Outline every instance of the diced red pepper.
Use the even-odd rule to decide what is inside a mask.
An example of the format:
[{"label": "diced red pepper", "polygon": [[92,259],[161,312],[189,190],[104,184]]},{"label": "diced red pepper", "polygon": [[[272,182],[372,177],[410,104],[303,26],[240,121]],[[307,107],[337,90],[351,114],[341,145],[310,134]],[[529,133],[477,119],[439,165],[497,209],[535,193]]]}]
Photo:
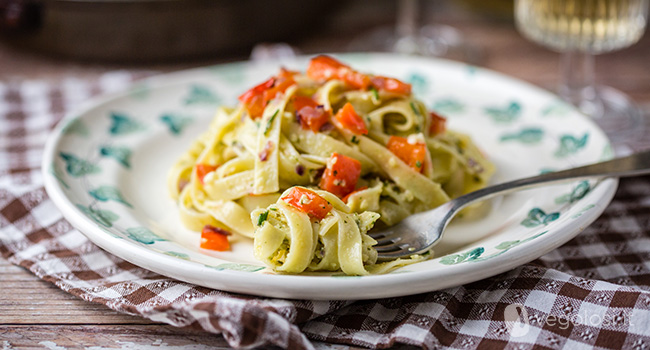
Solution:
[{"label": "diced red pepper", "polygon": [[314,108],[318,106],[318,103],[311,98],[310,97],[302,96],[295,96],[292,98],[293,102],[295,111],[300,111],[302,108],[306,107],[310,107]]},{"label": "diced red pepper", "polygon": [[283,78],[291,80],[294,80],[294,76],[300,73],[296,71],[289,70],[283,67],[281,67],[280,72],[278,75],[279,78]]},{"label": "diced red pepper", "polygon": [[274,85],[263,92],[263,104],[265,108],[268,102],[276,97],[279,93],[283,93],[292,85],[296,83],[292,78],[276,78]]},{"label": "diced red pepper", "polygon": [[296,96],[293,100],[296,114],[299,119],[303,129],[309,129],[314,132],[318,132],[324,124],[328,122],[330,118],[330,113],[321,106],[318,105],[316,101],[308,97],[300,96]]},{"label": "diced red pepper", "polygon": [[291,205],[297,209],[310,215],[318,220],[322,220],[332,209],[332,205],[326,200],[313,191],[302,187],[292,187],[285,197],[280,198],[285,202]]},{"label": "diced red pepper", "polygon": [[371,82],[370,77],[362,73],[355,71],[351,69],[344,69],[339,72],[339,79],[344,81],[347,84],[355,88],[365,90],[370,86]]},{"label": "diced red pepper", "polygon": [[247,110],[250,117],[254,119],[259,118],[263,115],[264,107],[263,95],[257,95],[253,97],[252,96],[251,102],[245,104],[246,110]]},{"label": "diced red pepper", "polygon": [[340,124],[340,126],[351,131],[353,133],[357,135],[365,135],[369,133],[364,122],[362,118],[357,114],[352,105],[348,102],[341,108],[337,112],[335,116],[336,121]]},{"label": "diced red pepper", "polygon": [[361,164],[358,160],[336,153],[334,153],[329,160],[326,168],[319,184],[320,188],[332,193],[341,198],[354,191],[361,173]]},{"label": "diced red pepper", "polygon": [[266,81],[250,89],[241,95],[237,98],[243,103],[246,104],[250,104],[255,96],[262,95],[264,91],[272,87],[275,83],[275,78],[273,77]]},{"label": "diced red pepper", "polygon": [[342,198],[342,201],[347,204],[350,197],[352,195],[361,191],[368,189],[368,187],[366,186],[364,186],[360,188],[355,190],[348,194],[346,196]]},{"label": "diced red pepper", "polygon": [[338,79],[355,88],[360,89],[367,89],[371,82],[369,76],[358,72],[352,69],[348,66],[329,56],[321,55],[312,59],[307,69],[307,74],[311,79],[318,80],[327,80]]},{"label": "diced red pepper", "polygon": [[435,135],[440,134],[445,132],[446,128],[446,118],[445,118],[434,112],[430,112],[431,119],[431,123],[429,129],[429,134],[431,135]]},{"label": "diced red pepper", "polygon": [[205,225],[201,232],[201,236],[200,247],[204,249],[214,250],[219,251],[226,251],[230,250],[230,245],[228,240],[228,236],[232,234],[227,230],[209,225]]},{"label": "diced red pepper", "polygon": [[392,93],[403,95],[409,95],[411,92],[411,84],[405,83],[397,79],[381,76],[376,76],[371,79],[371,83],[373,87],[377,88],[378,90],[382,90],[387,92]]},{"label": "diced red pepper", "polygon": [[249,114],[253,119],[261,117],[266,106],[269,101],[276,97],[278,93],[283,93],[289,87],[295,83],[292,72],[282,69],[278,77],[273,77],[262,83],[248,90],[238,98],[246,107]]},{"label": "diced red pepper", "polygon": [[198,178],[203,185],[204,181],[204,177],[209,173],[217,169],[219,167],[207,164],[196,164],[195,169],[196,167],[196,173]]},{"label": "diced red pepper", "polygon": [[416,171],[422,172],[424,163],[426,156],[426,145],[422,143],[409,143],[407,138],[396,136],[391,136],[387,145],[388,150],[390,151]]},{"label": "diced red pepper", "polygon": [[266,81],[250,89],[241,95],[237,98],[244,104],[251,118],[258,118],[262,116],[265,105],[264,98],[264,92],[275,84],[276,79],[273,77]]},{"label": "diced red pepper", "polygon": [[344,68],[350,69],[349,67],[335,59],[329,56],[324,55],[320,55],[311,59],[308,67],[306,72],[308,76],[312,79],[317,80],[328,80],[337,78],[339,69]]}]

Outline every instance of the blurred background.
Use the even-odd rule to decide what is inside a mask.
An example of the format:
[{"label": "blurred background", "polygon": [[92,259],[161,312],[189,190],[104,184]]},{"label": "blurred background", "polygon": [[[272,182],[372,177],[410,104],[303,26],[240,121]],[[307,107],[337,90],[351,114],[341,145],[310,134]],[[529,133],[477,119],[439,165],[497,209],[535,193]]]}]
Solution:
[{"label": "blurred background", "polygon": [[[301,53],[357,51],[377,51],[383,49],[365,41],[374,34],[382,35],[378,28],[393,31],[403,10],[404,2],[393,0],[313,0],[309,1],[293,0],[276,1],[254,0],[231,1],[224,0],[0,0],[0,77],[6,79],[20,75],[42,78],[53,73],[49,68],[72,64],[81,71],[89,72],[106,69],[145,67],[149,69],[166,70],[245,59],[249,57],[256,44],[285,42]],[[432,22],[464,26],[476,21],[488,21],[497,26],[512,26],[512,0],[481,1],[477,0],[449,1],[435,1],[417,2],[418,27]],[[474,36],[470,28],[467,37]],[[481,38],[476,38],[476,43],[480,44]]]},{"label": "blurred background", "polygon": [[[387,49],[370,42],[397,30],[409,31],[408,25],[404,29],[404,16],[415,13],[417,20],[415,27],[430,25],[445,26],[453,31],[440,32],[452,40],[460,40],[463,50],[430,53],[501,71],[553,90],[558,80],[558,54],[523,38],[513,23],[513,0],[430,0],[417,2],[408,0],[285,0],[281,1],[247,0],[0,0],[0,81],[7,82],[29,79],[54,80],[64,77],[76,77],[90,79],[108,71],[121,69],[159,73],[193,67],[247,59],[255,47],[263,58],[269,47],[277,50],[278,46],[259,45],[265,43],[287,43],[283,47],[305,55],[324,52],[379,51]],[[638,44],[624,50],[598,56],[598,79],[620,88],[637,101],[650,101],[650,67],[650,38],[646,35]]]}]

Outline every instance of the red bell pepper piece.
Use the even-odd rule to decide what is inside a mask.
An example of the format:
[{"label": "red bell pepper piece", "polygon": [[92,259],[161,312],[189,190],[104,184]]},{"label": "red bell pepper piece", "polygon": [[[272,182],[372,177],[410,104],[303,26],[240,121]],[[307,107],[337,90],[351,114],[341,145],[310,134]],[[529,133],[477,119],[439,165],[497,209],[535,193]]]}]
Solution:
[{"label": "red bell pepper piece", "polygon": [[228,236],[232,234],[227,230],[209,225],[205,225],[201,232],[201,238],[200,247],[204,249],[214,250],[219,251],[226,251],[230,250],[230,245],[228,240]]},{"label": "red bell pepper piece", "polygon": [[358,160],[336,153],[334,153],[329,160],[318,187],[334,194],[340,198],[342,198],[354,191],[361,173],[361,164]]},{"label": "red bell pepper piece", "polygon": [[357,135],[365,135],[369,133],[364,122],[362,118],[357,114],[352,105],[348,102],[341,108],[337,112],[335,116],[336,121],[340,124],[341,127],[349,130],[353,133]]},{"label": "red bell pepper piece", "polygon": [[391,136],[387,145],[388,150],[390,151],[416,171],[422,172],[424,163],[426,156],[426,145],[422,143],[409,143],[407,138],[396,136]]},{"label": "red bell pepper piece", "polygon": [[332,205],[326,200],[313,191],[302,187],[292,187],[288,193],[283,197],[281,199],[297,209],[308,214],[316,219],[321,220],[332,210]]},{"label": "red bell pepper piece", "polygon": [[446,128],[446,119],[435,112],[430,112],[431,122],[429,129],[429,134],[431,135],[435,135],[440,134],[445,132]]},{"label": "red bell pepper piece", "polygon": [[330,113],[320,106],[312,98],[301,96],[297,96],[293,98],[294,108],[296,112],[296,115],[300,122],[303,129],[309,129],[314,132],[318,132],[324,124],[328,122],[330,118]]},{"label": "red bell pepper piece", "polygon": [[217,169],[219,167],[207,164],[196,164],[195,169],[198,178],[203,185],[204,181],[204,177],[209,173]]},{"label": "red bell pepper piece", "polygon": [[411,84],[405,83],[397,79],[393,78],[386,77],[380,76],[376,76],[371,79],[372,86],[379,90],[382,90],[387,92],[392,93],[403,95],[407,95],[411,94]]},{"label": "red bell pepper piece", "polygon": [[265,105],[263,97],[265,91],[270,88],[274,85],[276,79],[273,77],[266,81],[250,89],[238,97],[239,101],[244,104],[251,118],[256,118],[261,117],[264,109]]},{"label": "red bell pepper piece", "polygon": [[284,93],[291,85],[295,84],[295,81],[291,78],[276,78],[274,85],[263,92],[263,105],[265,108],[269,101],[273,99],[280,93]]},{"label": "red bell pepper piece", "polygon": [[249,114],[253,119],[261,117],[265,108],[269,101],[276,97],[278,93],[283,93],[289,87],[296,83],[293,79],[294,72],[282,69],[277,77],[272,77],[266,81],[250,89],[241,95],[238,98],[245,106]]},{"label": "red bell pepper piece", "polygon": [[326,80],[338,79],[355,88],[360,89],[367,89],[371,82],[370,77],[354,70],[348,66],[329,56],[321,55],[312,59],[307,69],[307,74],[311,79],[318,80]]}]

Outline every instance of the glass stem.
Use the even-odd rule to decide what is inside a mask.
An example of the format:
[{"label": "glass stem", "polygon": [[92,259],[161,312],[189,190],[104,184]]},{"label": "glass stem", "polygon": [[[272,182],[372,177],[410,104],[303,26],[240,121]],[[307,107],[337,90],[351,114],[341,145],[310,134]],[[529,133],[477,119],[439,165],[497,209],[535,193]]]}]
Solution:
[{"label": "glass stem", "polygon": [[408,37],[412,37],[416,36],[418,24],[417,23],[417,16],[418,0],[399,0],[398,3],[397,16],[396,31],[398,38]]},{"label": "glass stem", "polygon": [[560,67],[561,80],[559,90],[559,95],[566,101],[576,106],[585,114],[594,118],[602,117],[603,109],[602,103],[599,99],[595,87],[594,60],[594,56],[585,52],[573,51],[569,51],[561,54]]},{"label": "glass stem", "polygon": [[396,39],[394,46],[394,51],[405,54],[415,54],[419,52],[418,44],[417,40],[419,28],[419,19],[418,14],[419,0],[400,0],[396,2],[398,6],[397,10]]}]

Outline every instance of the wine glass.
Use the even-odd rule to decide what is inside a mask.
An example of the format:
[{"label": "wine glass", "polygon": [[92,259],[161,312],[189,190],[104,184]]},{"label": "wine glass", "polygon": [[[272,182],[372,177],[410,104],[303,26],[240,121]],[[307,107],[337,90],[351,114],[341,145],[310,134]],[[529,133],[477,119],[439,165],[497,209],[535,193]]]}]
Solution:
[{"label": "wine glass", "polygon": [[558,92],[563,99],[579,108],[582,112],[591,117],[605,132],[618,153],[630,152],[629,146],[643,135],[645,124],[643,113],[625,94],[610,87],[596,86],[594,70],[594,55],[623,49],[636,43],[643,35],[647,21],[649,0],[515,0],[515,12],[516,26],[523,36],[550,49],[561,53],[560,68],[561,79]]},{"label": "wine glass", "polygon": [[441,24],[432,24],[422,25],[422,15],[437,11],[435,6],[440,4],[436,1],[427,2],[420,0],[397,0],[396,24],[392,27],[384,27],[375,29],[354,39],[348,47],[353,51],[388,52],[427,56],[442,57],[456,59],[476,64],[480,57],[480,52],[476,47],[468,43],[460,32],[456,28]]}]

